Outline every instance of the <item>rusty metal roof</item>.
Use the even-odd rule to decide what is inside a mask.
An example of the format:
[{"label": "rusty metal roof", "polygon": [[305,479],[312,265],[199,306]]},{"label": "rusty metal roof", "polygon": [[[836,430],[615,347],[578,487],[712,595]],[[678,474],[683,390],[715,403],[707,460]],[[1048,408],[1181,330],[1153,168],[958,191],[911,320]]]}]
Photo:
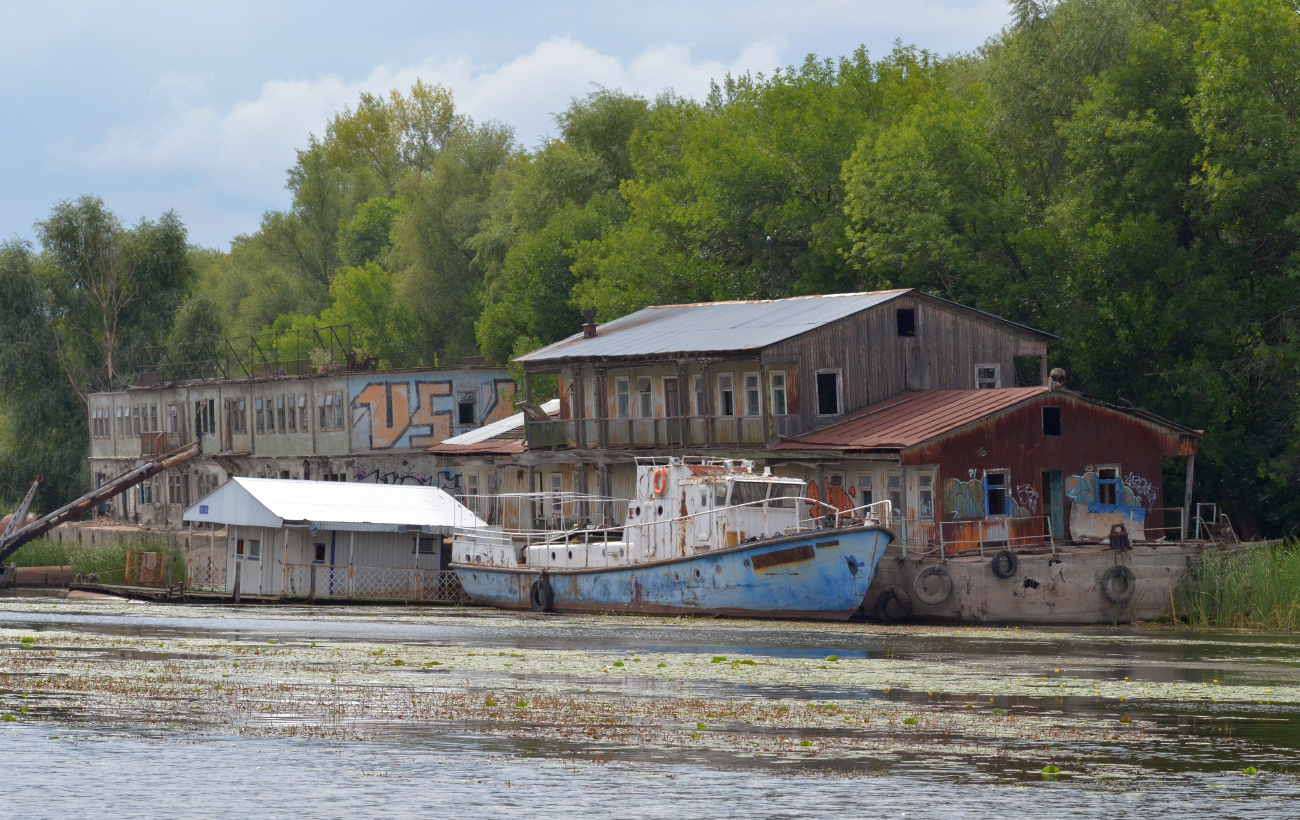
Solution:
[{"label": "rusty metal roof", "polygon": [[584,358],[720,353],[760,349],[875,306],[909,292],[903,290],[796,297],[776,300],[726,301],[649,307],[599,326],[596,337],[587,339],[580,333],[531,353],[518,357],[516,361],[532,363]]},{"label": "rusty metal roof", "polygon": [[1056,339],[1053,335],[974,309],[908,288],[884,291],[804,296],[773,300],[725,301],[649,307],[598,326],[596,337],[586,338],[580,333],[514,359],[525,363],[545,363],[594,358],[708,354],[755,351],[815,329],[909,293],[974,314],[1043,339]]},{"label": "rusty metal roof", "polygon": [[863,409],[841,421],[775,445],[774,450],[897,450],[913,446],[1048,392],[1046,387],[917,391],[905,393]]}]

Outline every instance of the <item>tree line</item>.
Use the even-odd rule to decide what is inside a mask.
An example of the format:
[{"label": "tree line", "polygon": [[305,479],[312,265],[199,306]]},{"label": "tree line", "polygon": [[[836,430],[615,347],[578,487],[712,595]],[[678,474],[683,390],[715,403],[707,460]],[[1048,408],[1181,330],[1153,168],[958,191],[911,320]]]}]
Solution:
[{"label": "tree line", "polygon": [[1300,12],[1295,0],[1012,0],[1012,23],[973,53],[942,56],[901,45],[876,60],[862,50],[760,74],[721,78],[703,100],[598,89],[556,115],[556,137],[530,151],[505,123],[478,123],[456,109],[450,90],[421,83],[386,96],[364,94],[300,150],[286,180],[293,202],[221,251],[188,247],[176,214],[126,227],[93,197],[61,202],[38,227],[39,248],[14,240],[0,248],[0,493],[10,499],[34,471],[60,477],[46,504],[84,486],[85,392],[126,381],[133,351],[148,344],[339,324],[351,324],[357,345],[389,365],[425,365],[479,354],[496,363],[571,334],[591,307],[603,322],[650,304],[914,287],[1056,333],[1051,365],[1067,368],[1070,387],[1115,403],[1137,405],[1207,432],[1198,463],[1197,498],[1220,500],[1246,531],[1279,534],[1300,528]]}]

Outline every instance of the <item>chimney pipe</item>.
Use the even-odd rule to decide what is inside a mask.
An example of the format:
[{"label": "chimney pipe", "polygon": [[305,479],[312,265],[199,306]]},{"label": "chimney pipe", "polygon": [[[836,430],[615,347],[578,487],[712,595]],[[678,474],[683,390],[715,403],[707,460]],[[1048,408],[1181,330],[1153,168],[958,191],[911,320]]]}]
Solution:
[{"label": "chimney pipe", "polygon": [[582,327],[583,337],[589,339],[597,336],[597,327],[595,321],[597,311],[594,309],[583,310],[583,315],[585,319],[585,323]]}]

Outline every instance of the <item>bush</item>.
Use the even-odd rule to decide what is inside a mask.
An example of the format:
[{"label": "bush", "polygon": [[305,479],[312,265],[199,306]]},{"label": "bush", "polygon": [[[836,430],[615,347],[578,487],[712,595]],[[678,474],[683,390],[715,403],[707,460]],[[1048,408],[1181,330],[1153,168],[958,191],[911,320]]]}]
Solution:
[{"label": "bush", "polygon": [[168,567],[164,577],[175,583],[185,576],[185,559],[183,547],[145,534],[140,534],[108,544],[62,543],[45,538],[37,539],[23,546],[9,559],[14,565],[23,567],[40,566],[71,566],[74,572],[86,575],[97,572],[102,583],[124,583],[127,552],[161,552]]}]

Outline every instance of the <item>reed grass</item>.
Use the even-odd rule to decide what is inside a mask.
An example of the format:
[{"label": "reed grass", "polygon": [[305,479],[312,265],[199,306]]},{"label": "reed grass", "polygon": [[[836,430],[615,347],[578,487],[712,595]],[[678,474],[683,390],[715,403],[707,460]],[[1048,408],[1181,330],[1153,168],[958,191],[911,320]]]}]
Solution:
[{"label": "reed grass", "polygon": [[1221,627],[1287,631],[1300,630],[1300,540],[1292,539],[1279,545],[1229,552],[1209,552],[1200,557],[1176,587],[1174,604],[1176,617],[1194,627]]},{"label": "reed grass", "polygon": [[62,543],[46,538],[36,539],[20,548],[8,561],[19,567],[47,566],[71,566],[74,572],[86,575],[96,573],[102,583],[123,583],[125,576],[126,552],[158,552],[163,554],[163,560],[168,563],[167,576],[173,579],[183,578],[185,571],[184,549],[180,546],[141,534],[110,543],[93,545],[73,542]]}]

